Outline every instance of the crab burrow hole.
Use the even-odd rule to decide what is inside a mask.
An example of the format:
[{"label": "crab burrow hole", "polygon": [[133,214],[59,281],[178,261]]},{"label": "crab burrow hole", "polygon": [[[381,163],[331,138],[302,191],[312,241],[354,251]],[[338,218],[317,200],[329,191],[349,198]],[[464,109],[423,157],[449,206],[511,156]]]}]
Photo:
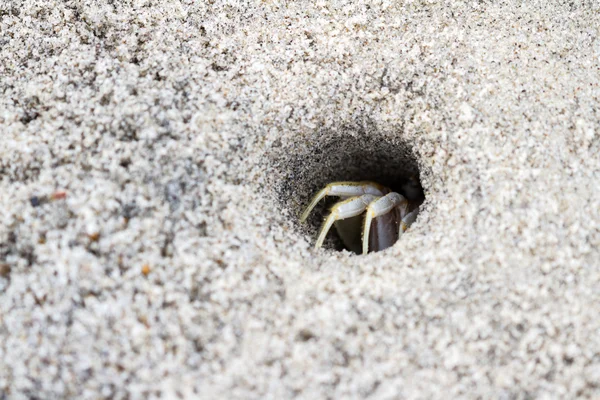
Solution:
[{"label": "crab burrow hole", "polygon": [[[341,181],[370,181],[375,182],[407,197],[416,195],[406,193],[407,183],[418,190],[420,198],[416,200],[420,205],[426,198],[421,182],[421,175],[418,158],[410,142],[393,135],[384,135],[377,132],[359,131],[350,130],[343,133],[338,132],[334,133],[323,132],[310,139],[295,140],[287,145],[281,144],[275,156],[270,158],[277,173],[276,195],[288,217],[298,220],[298,227],[309,236],[310,242],[314,245],[325,218],[329,215],[331,207],[339,201],[340,197],[327,197],[314,208],[303,225],[299,221],[300,216],[316,193],[330,183]],[[341,240],[337,227],[332,227],[322,247],[333,250],[351,250],[358,254],[357,247],[349,248],[347,240]],[[361,244],[360,233],[357,239]]]}]

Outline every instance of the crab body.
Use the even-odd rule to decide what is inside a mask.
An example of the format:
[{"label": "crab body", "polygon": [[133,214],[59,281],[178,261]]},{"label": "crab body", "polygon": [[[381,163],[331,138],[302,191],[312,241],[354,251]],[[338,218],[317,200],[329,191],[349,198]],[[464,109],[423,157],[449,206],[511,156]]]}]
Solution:
[{"label": "crab body", "polygon": [[382,250],[392,246],[414,221],[418,215],[419,205],[423,202],[422,190],[416,179],[410,179],[402,188],[406,197],[374,182],[335,182],[328,185],[316,194],[309,205],[301,216],[301,222],[305,221],[312,210],[320,200],[327,196],[336,196],[342,199],[331,208],[331,212],[325,220],[318,237],[315,248],[321,247],[330,228],[334,225],[345,246],[350,250],[359,254]]}]

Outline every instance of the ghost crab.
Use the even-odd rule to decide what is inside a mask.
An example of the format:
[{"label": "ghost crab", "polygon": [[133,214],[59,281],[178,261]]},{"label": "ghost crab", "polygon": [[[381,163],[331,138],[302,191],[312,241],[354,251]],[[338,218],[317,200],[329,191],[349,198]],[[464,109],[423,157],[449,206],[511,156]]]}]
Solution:
[{"label": "ghost crab", "polygon": [[417,218],[419,207],[424,199],[423,191],[417,178],[412,177],[402,185],[403,195],[395,192],[384,186],[371,181],[351,182],[334,182],[327,185],[315,195],[310,203],[301,216],[300,221],[305,222],[310,213],[320,200],[328,196],[339,196],[342,200],[333,205],[330,214],[326,217],[315,244],[315,248],[321,247],[329,230],[334,225],[345,246],[358,254],[366,254],[370,251],[380,251],[393,245]]}]

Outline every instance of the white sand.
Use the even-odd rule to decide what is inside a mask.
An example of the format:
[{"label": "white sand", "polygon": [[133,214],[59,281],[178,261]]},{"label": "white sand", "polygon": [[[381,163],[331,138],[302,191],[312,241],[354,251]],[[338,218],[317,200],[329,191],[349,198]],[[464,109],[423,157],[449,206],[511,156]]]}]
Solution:
[{"label": "white sand", "polygon": [[[233,0],[199,1],[83,1],[0,0],[0,399],[105,398],[375,398],[567,398],[600,396],[600,111],[600,7],[592,1],[537,1],[521,6],[483,2],[375,1],[258,1],[250,5]],[[320,217],[301,227],[296,218],[313,192],[332,179],[395,178],[418,168],[428,198],[414,227],[392,249],[362,257],[332,250],[312,250]],[[46,197],[63,190],[67,198],[48,201]]]}]

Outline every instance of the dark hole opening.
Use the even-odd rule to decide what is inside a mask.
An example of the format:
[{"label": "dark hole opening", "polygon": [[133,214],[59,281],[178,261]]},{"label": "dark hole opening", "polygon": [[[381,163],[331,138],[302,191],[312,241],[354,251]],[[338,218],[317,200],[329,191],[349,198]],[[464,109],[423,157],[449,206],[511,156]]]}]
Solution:
[{"label": "dark hole opening", "polygon": [[[407,197],[404,189],[407,182],[413,179],[413,187],[417,187],[420,192],[421,199],[414,201],[422,203],[425,197],[421,184],[418,159],[411,145],[394,135],[387,136],[376,132],[355,132],[350,131],[343,135],[325,132],[310,140],[302,139],[283,147],[274,160],[275,168],[283,175],[276,176],[279,181],[275,184],[282,207],[290,213],[289,217],[297,220],[314,195],[329,183],[337,181],[373,181]],[[328,215],[330,207],[338,201],[338,197],[330,197],[322,201],[312,212],[306,223],[297,225],[302,229],[306,229],[314,244],[324,219]],[[337,234],[336,229],[332,228],[328,235],[323,247],[332,249],[341,250],[345,248],[344,244]]]}]

